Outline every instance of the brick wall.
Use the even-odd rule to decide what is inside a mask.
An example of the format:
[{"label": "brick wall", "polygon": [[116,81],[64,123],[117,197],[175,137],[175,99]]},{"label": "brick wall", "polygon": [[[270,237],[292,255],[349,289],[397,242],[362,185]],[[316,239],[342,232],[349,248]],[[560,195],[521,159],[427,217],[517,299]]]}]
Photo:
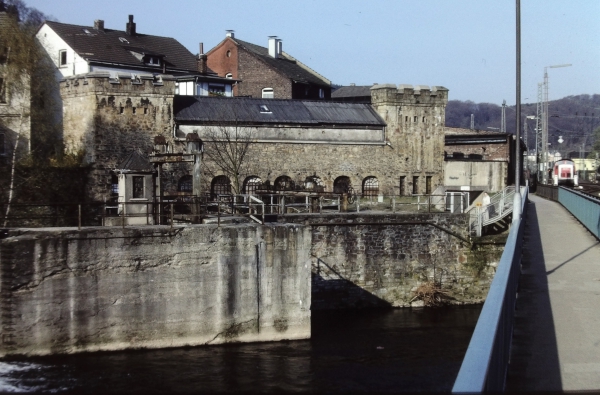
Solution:
[{"label": "brick wall", "polygon": [[273,88],[274,98],[281,99],[292,99],[292,83],[290,79],[274,70],[244,49],[239,49],[239,67],[238,72],[239,78],[243,81],[238,84],[238,96],[251,96],[257,98],[262,98],[262,88]]}]

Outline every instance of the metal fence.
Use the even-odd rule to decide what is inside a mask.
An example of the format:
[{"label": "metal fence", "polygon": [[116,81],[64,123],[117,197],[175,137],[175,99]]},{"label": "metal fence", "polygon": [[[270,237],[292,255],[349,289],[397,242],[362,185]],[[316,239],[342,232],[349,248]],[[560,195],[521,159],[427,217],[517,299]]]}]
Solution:
[{"label": "metal fence", "polygon": [[535,194],[538,196],[543,197],[550,200],[557,201],[558,199],[558,189],[560,189],[556,186],[547,185],[541,184],[537,184]]},{"label": "metal fence", "polygon": [[557,200],[580,222],[596,237],[600,239],[600,198],[589,195],[570,189],[562,187],[559,187]]},{"label": "metal fence", "polygon": [[527,205],[528,190],[525,186],[522,190],[522,217],[514,220],[500,261],[458,375],[452,390],[453,393],[466,393],[499,392],[504,391],[510,353],[510,347],[512,336],[515,304],[519,277],[524,228]]},{"label": "metal fence", "polygon": [[14,203],[10,204],[9,216],[5,216],[7,204],[0,204],[0,226],[11,227],[44,227],[166,225],[204,222],[215,219],[218,224],[226,217],[239,216],[247,217],[259,223],[265,223],[265,215],[282,215],[298,213],[324,213],[378,211],[395,213],[400,212],[437,212],[464,213],[470,200],[468,193],[452,192],[436,195],[388,196],[381,195],[369,196],[325,193],[281,192],[251,195],[247,194],[234,195],[224,194],[197,197],[188,195],[166,196],[161,199],[140,200],[121,202],[116,199],[106,202],[41,204],[37,203],[19,204]]}]

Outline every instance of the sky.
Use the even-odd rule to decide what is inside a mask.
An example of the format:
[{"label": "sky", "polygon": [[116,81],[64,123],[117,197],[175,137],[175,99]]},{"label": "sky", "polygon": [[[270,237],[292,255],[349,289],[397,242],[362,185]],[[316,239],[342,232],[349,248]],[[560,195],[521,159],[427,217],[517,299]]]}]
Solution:
[{"label": "sky", "polygon": [[[226,30],[234,30],[236,38],[267,47],[268,36],[278,36],[283,41],[283,50],[338,85],[384,83],[441,86],[449,88],[449,99],[500,104],[505,100],[511,106],[516,102],[516,0],[234,0],[224,1],[176,0],[171,2],[148,0],[23,0],[28,6],[36,8],[60,22],[93,27],[94,20],[103,19],[107,29],[124,30],[129,14],[133,14],[138,33],[174,37],[196,55],[201,41],[206,52],[224,39]],[[581,94],[600,94],[600,0],[521,0],[521,97],[524,104],[537,102],[538,83],[543,81],[545,67],[566,64],[573,66],[562,68],[548,68],[550,100]]]}]

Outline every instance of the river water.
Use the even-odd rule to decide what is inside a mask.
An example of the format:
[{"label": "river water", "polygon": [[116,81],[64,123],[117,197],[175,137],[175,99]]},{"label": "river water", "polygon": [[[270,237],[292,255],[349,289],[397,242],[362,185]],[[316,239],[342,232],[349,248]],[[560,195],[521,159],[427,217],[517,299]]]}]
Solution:
[{"label": "river water", "polygon": [[450,392],[482,306],[465,306],[434,309],[401,309],[360,311],[312,312],[312,336],[311,340],[182,348],[178,349],[100,353],[25,359],[7,359],[0,361],[0,392],[73,393],[157,393],[220,392],[228,393],[249,392]]}]

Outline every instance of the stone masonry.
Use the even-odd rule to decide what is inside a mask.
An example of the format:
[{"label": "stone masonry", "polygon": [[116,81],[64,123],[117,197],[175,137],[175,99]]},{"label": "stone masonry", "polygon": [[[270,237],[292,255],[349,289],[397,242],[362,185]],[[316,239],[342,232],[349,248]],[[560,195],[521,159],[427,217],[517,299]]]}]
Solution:
[{"label": "stone masonry", "polygon": [[247,225],[217,226],[205,225],[171,229],[167,227],[87,228],[81,231],[76,229],[12,230],[8,238],[0,240],[0,256],[1,332],[0,355],[36,355],[144,348],[161,348],[239,342],[269,341],[309,338],[311,292],[309,255],[311,235],[308,226],[274,224],[269,226]]}]

